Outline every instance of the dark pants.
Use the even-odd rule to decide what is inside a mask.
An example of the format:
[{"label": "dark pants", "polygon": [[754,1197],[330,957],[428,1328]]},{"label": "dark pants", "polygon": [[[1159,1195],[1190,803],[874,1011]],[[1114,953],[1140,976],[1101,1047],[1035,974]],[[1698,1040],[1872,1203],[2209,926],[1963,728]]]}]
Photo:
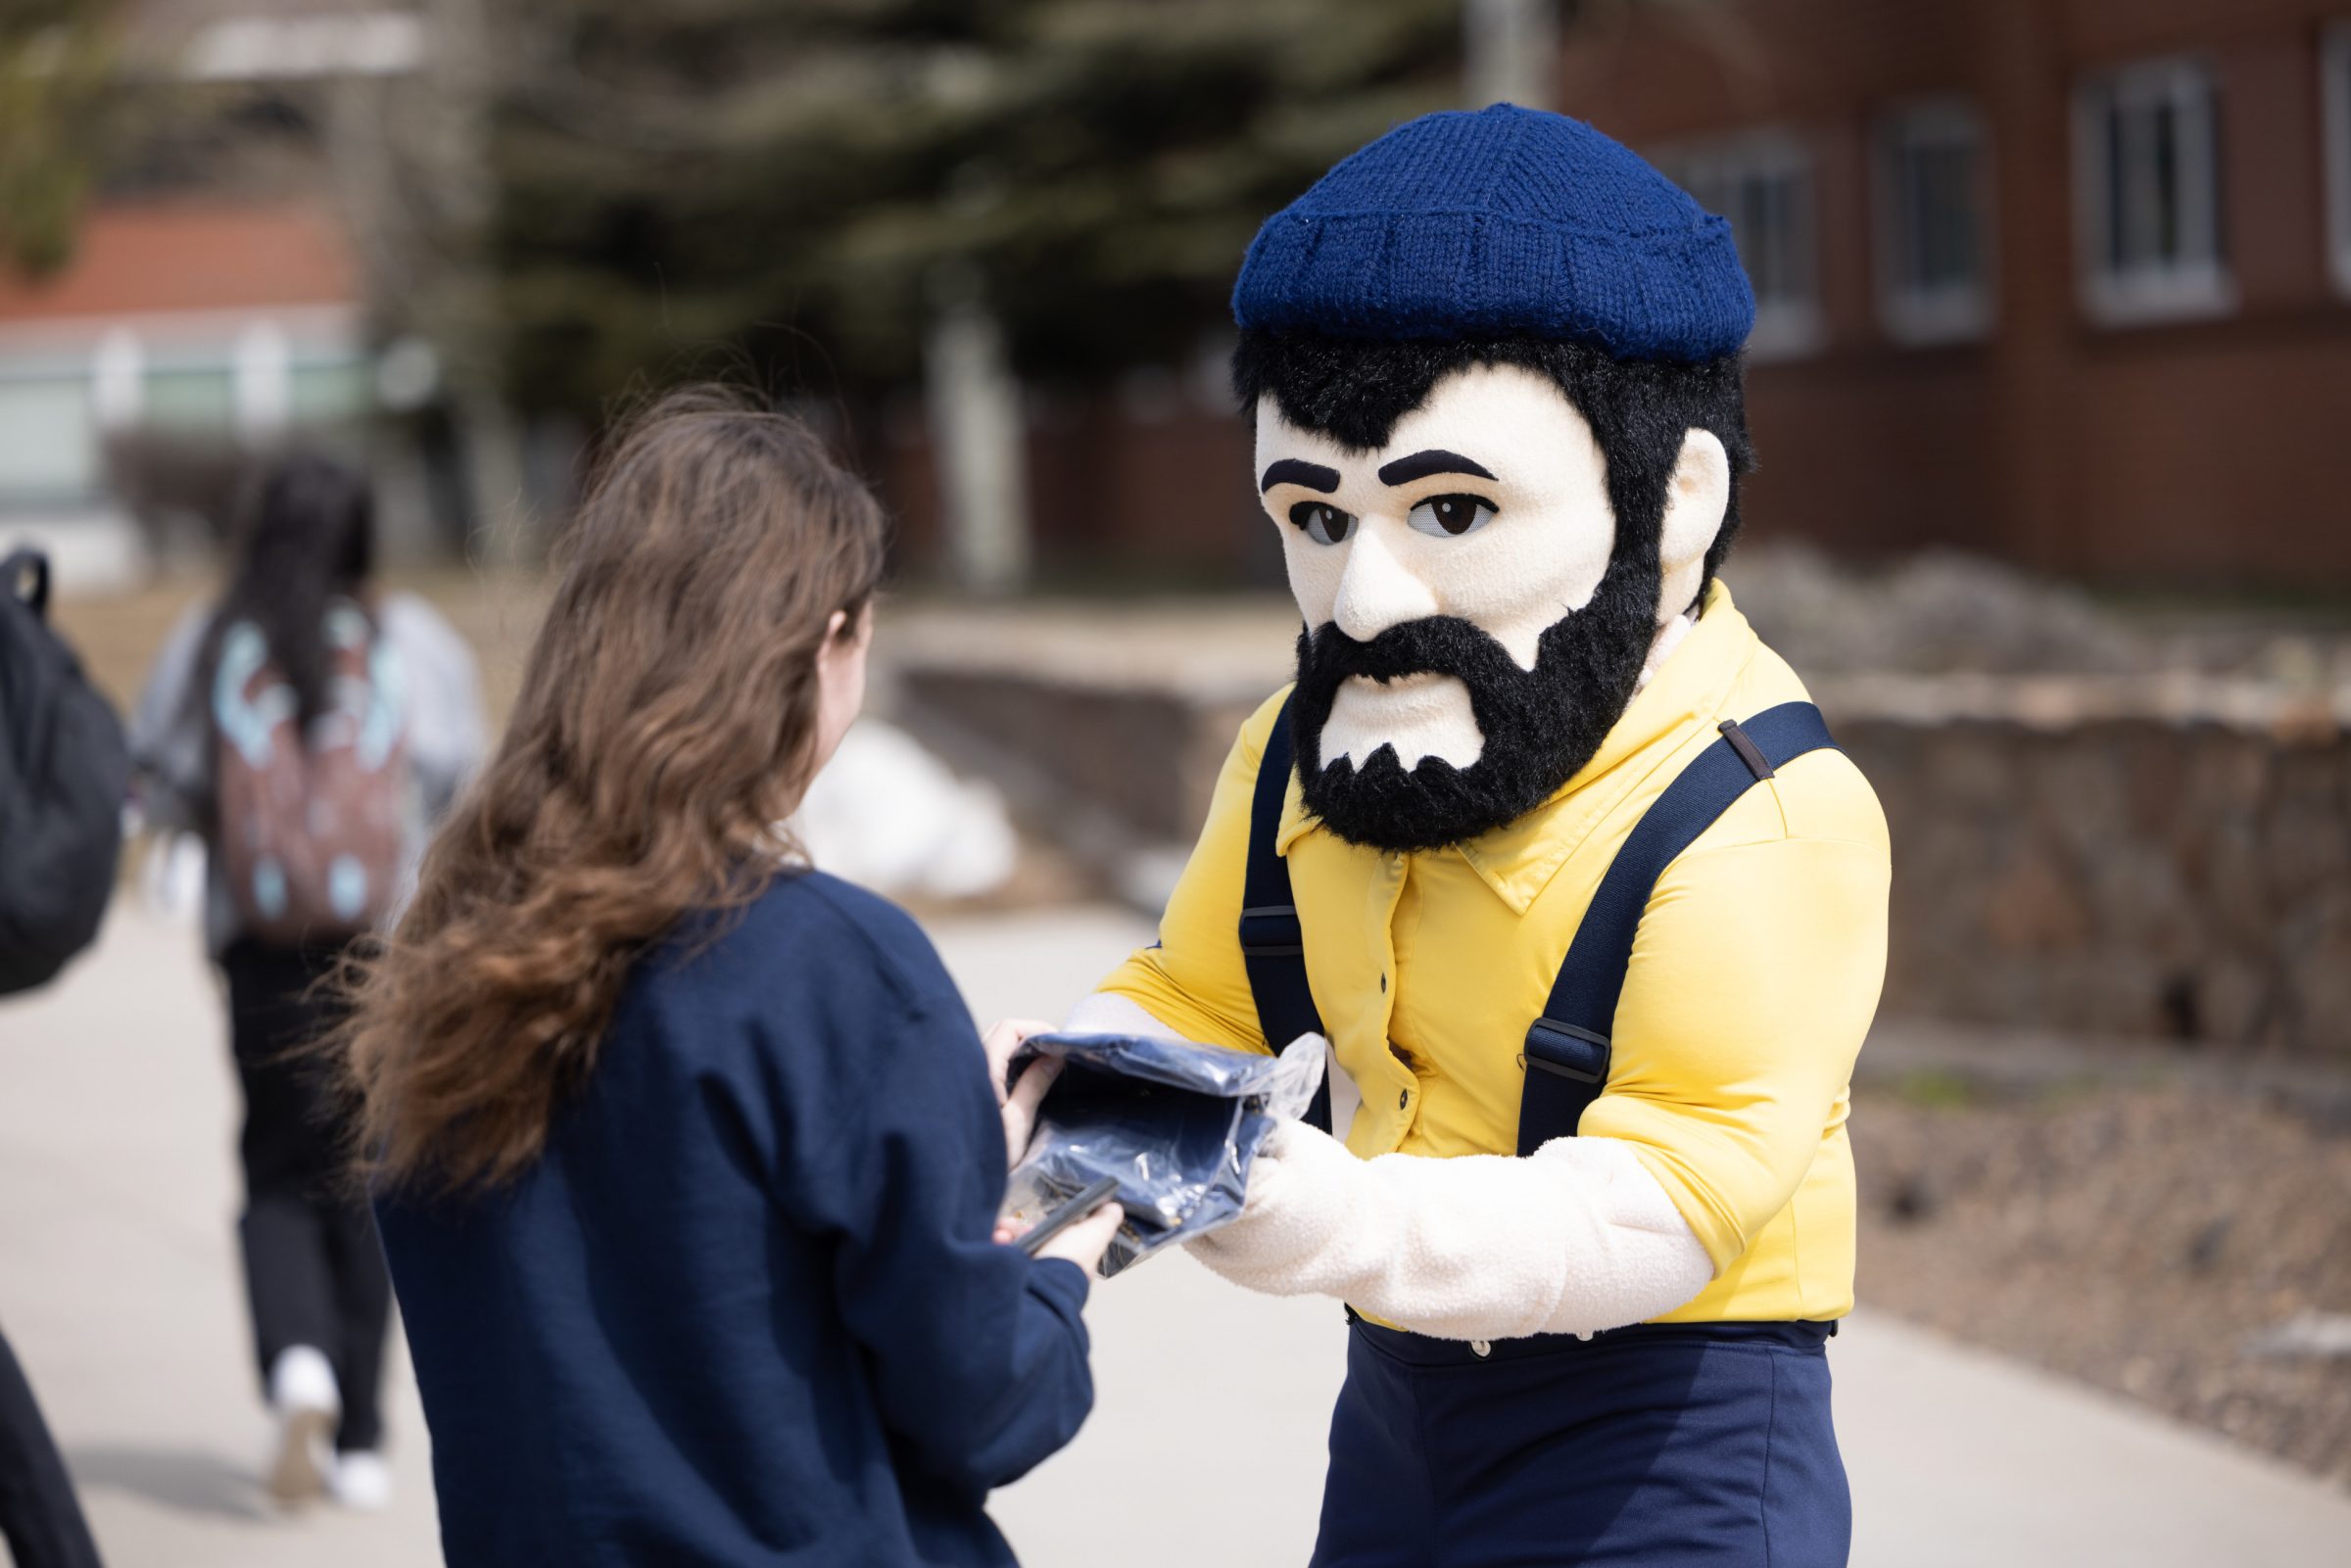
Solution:
[{"label": "dark pants", "polygon": [[98,1568],[99,1558],[64,1466],[52,1441],[24,1375],[5,1338],[0,1336],[0,1535],[18,1568]]},{"label": "dark pants", "polygon": [[240,1147],[247,1200],[240,1227],[257,1351],[264,1382],[280,1353],[297,1345],[321,1351],[335,1370],[344,1405],[336,1445],[344,1451],[376,1448],[381,1438],[380,1384],[393,1295],[370,1212],[346,1174],[348,1160],[325,1067],[305,1049],[314,1044],[332,1016],[312,988],[333,965],[335,951],[274,949],[247,939],[230,946],[221,961],[228,984],[232,1044],[247,1108]]},{"label": "dark pants", "polygon": [[1837,1568],[1847,1561],[1850,1498],[1831,1421],[1823,1324],[1644,1325],[1581,1340],[1559,1335],[1495,1343],[1486,1358],[1468,1347],[1356,1322],[1352,1330],[1347,1376],[1335,1412],[1316,1568]]}]

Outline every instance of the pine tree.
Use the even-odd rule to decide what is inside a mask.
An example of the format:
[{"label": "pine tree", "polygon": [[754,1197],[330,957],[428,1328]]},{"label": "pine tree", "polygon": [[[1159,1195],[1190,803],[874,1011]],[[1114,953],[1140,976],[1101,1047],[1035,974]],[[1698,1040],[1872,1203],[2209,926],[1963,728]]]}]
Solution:
[{"label": "pine tree", "polygon": [[112,118],[112,0],[12,0],[0,17],[0,265],[36,276],[54,270],[69,259],[82,207],[98,174]]},{"label": "pine tree", "polygon": [[492,71],[486,139],[493,211],[483,240],[508,345],[508,389],[519,405],[596,411],[618,385],[709,367],[694,351],[725,343],[765,363],[798,363],[827,390],[875,387],[914,377],[925,318],[941,289],[979,289],[1007,329],[1015,360],[1026,374],[1079,376],[1183,357],[1222,317],[1223,298],[1253,227],[1345,152],[1398,121],[1458,97],[1458,0],[534,0],[486,12]]}]

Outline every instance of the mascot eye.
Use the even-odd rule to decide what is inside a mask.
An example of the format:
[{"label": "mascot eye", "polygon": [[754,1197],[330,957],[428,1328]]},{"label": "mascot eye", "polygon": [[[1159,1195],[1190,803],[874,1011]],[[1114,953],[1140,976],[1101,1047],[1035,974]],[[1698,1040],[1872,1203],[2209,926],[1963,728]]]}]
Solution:
[{"label": "mascot eye", "polygon": [[1289,512],[1290,521],[1318,543],[1323,545],[1334,545],[1346,539],[1356,522],[1355,516],[1322,502],[1303,501],[1293,505]]},{"label": "mascot eye", "polygon": [[1477,497],[1466,495],[1444,495],[1427,499],[1415,505],[1408,516],[1409,526],[1426,535],[1448,537],[1464,535],[1481,527],[1497,514],[1493,504]]}]

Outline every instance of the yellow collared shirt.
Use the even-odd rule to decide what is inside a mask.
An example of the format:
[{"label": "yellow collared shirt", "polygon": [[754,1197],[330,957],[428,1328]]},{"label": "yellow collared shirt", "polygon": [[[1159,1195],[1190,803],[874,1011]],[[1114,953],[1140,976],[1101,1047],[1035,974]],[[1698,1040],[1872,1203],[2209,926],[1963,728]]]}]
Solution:
[{"label": "yellow collared shirt", "polygon": [[[1608,1083],[1581,1119],[1580,1135],[1623,1139],[1655,1176],[1712,1258],[1714,1282],[1661,1321],[1831,1319],[1851,1307],[1856,1196],[1846,1124],[1850,1069],[1878,1003],[1886,955],[1890,848],[1883,814],[1865,780],[1841,751],[1803,755],[1749,791],[1662,873],[1647,905],[1616,1015]],[[1679,770],[1718,737],[1717,726],[1806,695],[1792,670],[1757,638],[1718,580],[1688,637],[1628,707],[1591,762],[1537,810],[1462,845],[1406,855],[1346,844],[1306,813],[1293,778],[1278,832],[1303,927],[1308,977],[1339,1062],[1363,1094],[1347,1142],[1357,1156],[1511,1154],[1515,1148],[1525,1028],[1539,1015],[1585,908],[1623,840]],[[1284,691],[1245,723],[1217,784],[1207,823],[1163,919],[1160,945],[1136,953],[1103,983],[1193,1040],[1266,1051],[1237,939],[1253,782]]]}]

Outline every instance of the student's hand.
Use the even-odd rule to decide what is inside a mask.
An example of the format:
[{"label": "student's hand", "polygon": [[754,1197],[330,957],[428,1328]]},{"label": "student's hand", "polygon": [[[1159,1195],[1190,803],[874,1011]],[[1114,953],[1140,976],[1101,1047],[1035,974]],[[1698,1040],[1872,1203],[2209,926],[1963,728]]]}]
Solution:
[{"label": "student's hand", "polygon": [[1004,1020],[991,1026],[982,1038],[990,1079],[999,1103],[1007,1141],[1008,1168],[1018,1164],[1032,1137],[1037,1104],[1062,1070],[1063,1063],[1056,1058],[1039,1058],[1025,1070],[1019,1082],[1007,1090],[1005,1082],[1010,1064],[1022,1044],[1032,1035],[1052,1031],[1054,1025],[1034,1020]]},{"label": "student's hand", "polygon": [[1066,1066],[1058,1058],[1038,1058],[1025,1069],[1000,1110],[1006,1138],[1008,1169],[1017,1166],[1027,1150],[1033,1135],[1038,1104]]},{"label": "student's hand", "polygon": [[1038,1258],[1058,1258],[1075,1263],[1091,1275],[1097,1272],[1099,1263],[1123,1222],[1124,1211],[1118,1203],[1112,1201],[1082,1220],[1073,1224],[1039,1248]]},{"label": "student's hand", "polygon": [[1004,1019],[991,1025],[984,1033],[982,1041],[986,1058],[991,1085],[1000,1106],[1008,1102],[1008,1078],[1010,1064],[1023,1044],[1032,1036],[1055,1031],[1056,1025],[1041,1021],[1026,1019]]}]

